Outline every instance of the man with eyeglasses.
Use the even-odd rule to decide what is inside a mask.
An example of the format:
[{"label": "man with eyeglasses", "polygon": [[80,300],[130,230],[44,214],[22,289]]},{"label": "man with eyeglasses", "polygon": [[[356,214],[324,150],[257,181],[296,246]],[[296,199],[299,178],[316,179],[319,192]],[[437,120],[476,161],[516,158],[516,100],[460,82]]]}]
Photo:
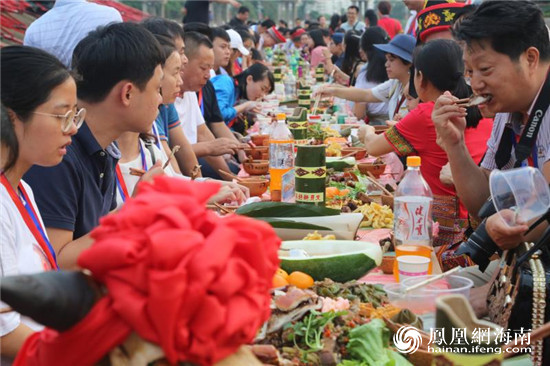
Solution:
[{"label": "man with eyeglasses", "polygon": [[340,26],[340,27],[346,31],[353,30],[360,32],[363,32],[366,26],[362,21],[358,20],[359,9],[356,5],[352,5],[348,7],[347,11],[347,15],[348,21]]},{"label": "man with eyeglasses", "polygon": [[[122,134],[129,131],[136,132],[150,131],[162,99],[159,92],[162,75],[163,56],[160,46],[152,34],[138,24],[118,23],[93,31],[76,46],[73,56],[73,62],[77,83],[78,106],[87,109],[63,115],[65,129],[72,122],[82,125],[77,134],[72,137],[72,144],[67,147],[67,154],[60,165],[48,168],[35,166],[25,175],[25,180],[32,187],[51,243],[56,253],[59,266],[64,269],[75,268],[78,255],[92,243],[89,232],[97,226],[100,218],[116,207],[115,168],[121,153],[113,142]],[[141,178],[146,180],[162,171],[160,167],[154,167]]]}]

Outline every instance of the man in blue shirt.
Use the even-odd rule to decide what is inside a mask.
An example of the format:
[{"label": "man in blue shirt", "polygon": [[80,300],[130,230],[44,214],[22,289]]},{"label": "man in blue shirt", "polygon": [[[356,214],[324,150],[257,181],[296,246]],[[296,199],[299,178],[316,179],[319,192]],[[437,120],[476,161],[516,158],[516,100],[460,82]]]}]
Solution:
[{"label": "man in blue shirt", "polygon": [[[47,168],[35,166],[25,175],[25,180],[33,189],[51,243],[57,255],[58,264],[63,268],[75,267],[79,253],[93,243],[88,233],[98,225],[99,219],[116,206],[115,183],[115,168],[120,154],[114,142],[124,132],[141,132],[150,131],[162,100],[159,92],[162,75],[161,65],[164,61],[160,46],[152,34],[139,25],[128,23],[118,23],[92,32],[76,46],[73,56],[73,69],[77,75],[78,108],[86,108],[87,112],[85,124],[73,138],[63,162],[56,166]],[[144,177],[149,180],[152,175],[159,174],[160,167],[149,171]]]}]

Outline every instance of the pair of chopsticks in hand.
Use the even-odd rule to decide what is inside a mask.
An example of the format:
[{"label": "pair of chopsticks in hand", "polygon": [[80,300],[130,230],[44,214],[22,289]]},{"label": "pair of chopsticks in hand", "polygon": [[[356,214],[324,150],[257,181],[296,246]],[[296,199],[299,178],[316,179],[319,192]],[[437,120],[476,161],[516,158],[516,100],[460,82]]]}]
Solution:
[{"label": "pair of chopsticks in hand", "polygon": [[[173,147],[173,148],[170,155],[167,160],[162,167],[163,170],[167,168],[175,154],[179,151],[181,145],[177,145]],[[138,176],[140,177],[142,176],[147,172],[141,169],[131,168],[130,169],[130,175]]]}]

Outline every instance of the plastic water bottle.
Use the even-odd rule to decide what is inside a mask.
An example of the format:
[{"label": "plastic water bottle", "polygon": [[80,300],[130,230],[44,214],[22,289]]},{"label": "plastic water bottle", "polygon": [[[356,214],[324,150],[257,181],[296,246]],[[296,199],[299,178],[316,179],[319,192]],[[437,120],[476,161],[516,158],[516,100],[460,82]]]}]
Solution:
[{"label": "plastic water bottle", "polygon": [[[394,232],[395,238],[396,256],[407,255],[416,255],[430,258],[433,250],[432,243],[432,216],[433,196],[430,188],[422,176],[420,170],[421,162],[421,158],[417,156],[409,156],[407,159],[407,170],[403,179],[396,190],[394,202]],[[431,273],[431,263],[428,272]],[[397,275],[397,269],[393,272]]]},{"label": "plastic water bottle", "polygon": [[286,116],[283,112],[276,115],[277,121],[270,134],[269,168],[270,176],[270,187],[271,199],[274,201],[281,201],[282,177],[283,175],[294,167],[294,139],[292,134],[286,125]]},{"label": "plastic water bottle", "polygon": [[292,70],[289,69],[286,74],[284,83],[285,87],[285,96],[287,100],[288,100],[292,99],[296,97],[296,79],[292,71]]}]

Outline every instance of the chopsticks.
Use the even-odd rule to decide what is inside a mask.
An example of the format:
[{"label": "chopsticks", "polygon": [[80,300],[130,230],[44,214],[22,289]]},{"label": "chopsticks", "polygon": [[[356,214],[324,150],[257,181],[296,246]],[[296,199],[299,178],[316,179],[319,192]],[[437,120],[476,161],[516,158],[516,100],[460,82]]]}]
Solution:
[{"label": "chopsticks", "polygon": [[[175,153],[179,151],[180,147],[180,145],[176,145],[172,150],[170,155],[167,160],[162,167],[163,170],[167,168],[170,163],[171,159],[174,157]],[[134,168],[130,167],[130,175],[141,177],[142,176],[146,173],[146,171],[142,169]]]},{"label": "chopsticks", "polygon": [[170,163],[172,158],[174,157],[175,153],[179,151],[180,147],[180,145],[175,145],[172,150],[170,155],[165,163],[162,167],[163,170],[167,168],[167,167]]},{"label": "chopsticks", "polygon": [[460,106],[464,106],[468,105],[469,101],[470,103],[471,98],[462,98],[464,99],[460,99],[456,101],[456,104]]},{"label": "chopsticks", "polygon": [[426,280],[420,282],[412,286],[408,287],[403,290],[405,294],[406,293],[434,282],[452,274],[461,270],[463,268],[459,266],[452,269],[448,271],[435,276]]},{"label": "chopsticks", "polygon": [[393,194],[389,191],[382,185],[378,182],[376,177],[369,171],[367,174],[370,181],[379,188],[387,195],[393,196],[391,195]]}]

